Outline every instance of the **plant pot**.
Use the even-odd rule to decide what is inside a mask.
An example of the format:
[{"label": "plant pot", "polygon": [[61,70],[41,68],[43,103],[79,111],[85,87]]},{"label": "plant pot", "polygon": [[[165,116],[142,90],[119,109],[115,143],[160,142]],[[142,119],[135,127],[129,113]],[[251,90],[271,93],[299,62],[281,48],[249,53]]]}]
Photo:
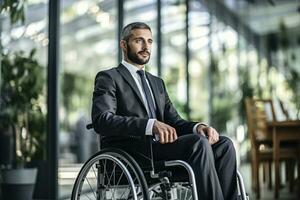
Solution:
[{"label": "plant pot", "polygon": [[2,199],[5,200],[32,200],[32,197],[37,174],[37,169],[35,168],[29,168],[27,169],[6,169],[1,171],[2,179],[1,188],[2,186]]}]

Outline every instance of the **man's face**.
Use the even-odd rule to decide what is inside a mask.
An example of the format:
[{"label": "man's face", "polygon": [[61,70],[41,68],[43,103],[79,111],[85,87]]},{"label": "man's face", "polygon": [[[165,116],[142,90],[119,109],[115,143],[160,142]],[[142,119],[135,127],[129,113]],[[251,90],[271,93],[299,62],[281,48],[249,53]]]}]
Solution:
[{"label": "man's face", "polygon": [[146,64],[149,61],[151,53],[152,42],[153,42],[152,38],[152,34],[150,30],[146,29],[135,29],[131,31],[132,34],[127,43],[127,47],[125,50],[125,54],[128,60],[135,64],[142,65]]}]

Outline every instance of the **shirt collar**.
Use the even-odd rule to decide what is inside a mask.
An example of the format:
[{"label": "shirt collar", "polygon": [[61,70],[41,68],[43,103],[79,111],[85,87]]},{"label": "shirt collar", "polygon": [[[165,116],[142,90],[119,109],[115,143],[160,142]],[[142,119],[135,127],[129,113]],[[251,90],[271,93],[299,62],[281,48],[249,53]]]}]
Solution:
[{"label": "shirt collar", "polygon": [[[136,73],[139,69],[135,66],[129,63],[124,60],[123,59],[121,63],[128,69],[131,74],[135,75],[138,73]],[[140,70],[143,70],[144,72],[145,67],[144,67]]]}]

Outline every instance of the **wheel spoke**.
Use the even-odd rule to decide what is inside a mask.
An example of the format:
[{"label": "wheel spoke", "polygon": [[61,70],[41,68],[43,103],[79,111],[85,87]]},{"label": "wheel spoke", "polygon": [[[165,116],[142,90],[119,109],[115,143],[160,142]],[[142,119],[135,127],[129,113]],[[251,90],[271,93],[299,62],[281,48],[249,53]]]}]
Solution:
[{"label": "wheel spoke", "polygon": [[[123,197],[126,192],[126,189],[125,189],[120,197],[120,199]],[[129,197],[130,195],[130,191],[128,195]]]},{"label": "wheel spoke", "polygon": [[181,199],[182,196],[182,188],[180,188],[179,191],[179,196],[181,200],[182,198]]},{"label": "wheel spoke", "polygon": [[92,168],[91,166],[95,179],[94,177],[94,182],[97,188],[97,183],[98,177],[96,173],[93,165],[92,164]]},{"label": "wheel spoke", "polygon": [[[111,171],[111,176],[110,175],[108,182],[109,180],[109,184],[112,176],[116,177],[115,176],[115,171],[116,165],[114,162],[113,165],[114,166],[112,172]],[[113,198],[115,195],[115,191],[117,190],[113,189]],[[114,184],[113,182],[113,186],[117,186]],[[114,179],[115,179],[116,178],[114,178]],[[111,185],[112,184],[110,184],[110,185]]]},{"label": "wheel spoke", "polygon": [[86,177],[87,182],[91,190],[94,195],[95,199],[96,197],[96,195],[89,181],[88,177]]},{"label": "wheel spoke", "polygon": [[184,199],[188,198],[187,197],[188,191],[186,188],[185,193],[185,198]]},{"label": "wheel spoke", "polygon": [[[123,177],[124,173],[122,170],[122,173],[121,173],[116,185],[119,185],[120,182],[122,177]],[[128,163],[126,166],[127,169],[128,165]]]},{"label": "wheel spoke", "polygon": [[[116,174],[115,173],[113,181],[113,185],[115,185]],[[116,165],[116,163],[112,163],[114,164],[114,169]]]},{"label": "wheel spoke", "polygon": [[108,181],[108,185],[109,183],[111,187],[111,179],[112,177],[115,173],[116,164],[114,162],[114,167],[112,171],[110,176],[107,178],[109,178]]},{"label": "wheel spoke", "polygon": [[86,193],[85,196],[90,200],[92,200],[89,196],[88,197]]},{"label": "wheel spoke", "polygon": [[106,191],[109,187],[110,186],[108,182],[107,183],[106,185],[105,183],[106,177],[109,178],[109,176],[107,170],[106,171],[107,165],[107,159],[105,159],[104,162],[104,178],[103,176],[104,180],[104,183],[103,183],[105,186]]}]

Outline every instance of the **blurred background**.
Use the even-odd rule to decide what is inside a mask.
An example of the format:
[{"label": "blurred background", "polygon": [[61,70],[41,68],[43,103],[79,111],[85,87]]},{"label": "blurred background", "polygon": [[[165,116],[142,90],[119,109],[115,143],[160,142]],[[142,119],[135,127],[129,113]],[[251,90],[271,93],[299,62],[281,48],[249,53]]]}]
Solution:
[{"label": "blurred background", "polygon": [[[246,98],[257,99],[272,99],[277,121],[285,120],[298,121],[300,112],[300,0],[217,0],[211,1],[197,0],[61,0],[54,4],[47,0],[23,0],[19,1],[3,1],[1,9],[0,22],[1,69],[0,78],[1,84],[0,119],[0,148],[15,149],[1,152],[2,168],[10,168],[14,160],[22,160],[24,164],[30,163],[34,166],[56,162],[58,178],[53,178],[57,185],[58,199],[69,199],[74,180],[82,164],[98,150],[96,134],[85,129],[85,125],[91,121],[91,103],[95,75],[98,71],[117,66],[121,58],[118,42],[121,28],[130,22],[143,21],[152,27],[154,42],[151,59],[147,66],[148,70],[164,79],[171,99],[182,116],[191,120],[204,122],[216,128],[220,134],[228,136],[233,140],[237,150],[239,168],[244,176],[247,190],[253,199],[257,196],[253,192],[253,166],[251,150],[252,148],[248,126],[245,102]],[[269,190],[265,178],[265,169],[263,164],[260,169],[264,175],[260,180],[261,199],[273,199],[274,186]],[[294,191],[290,193],[286,181],[287,174],[281,172],[280,199],[296,199]],[[56,172],[44,166],[44,180],[51,180]],[[58,93],[54,97],[58,107],[49,107],[50,101],[48,95],[53,90]],[[54,40],[57,56],[52,56],[51,34],[59,34]],[[51,23],[51,9],[59,9],[58,20]],[[55,63],[53,70],[57,69],[57,75],[52,79],[57,85],[49,80],[49,73],[53,72],[51,63]],[[6,122],[15,125],[12,131],[5,129]],[[49,122],[49,109],[56,112]],[[44,193],[44,199],[50,199],[49,190]],[[280,170],[285,171],[287,165],[282,162]],[[57,124],[57,129],[51,129],[51,123]],[[295,173],[293,179],[298,177],[294,166]]]}]

